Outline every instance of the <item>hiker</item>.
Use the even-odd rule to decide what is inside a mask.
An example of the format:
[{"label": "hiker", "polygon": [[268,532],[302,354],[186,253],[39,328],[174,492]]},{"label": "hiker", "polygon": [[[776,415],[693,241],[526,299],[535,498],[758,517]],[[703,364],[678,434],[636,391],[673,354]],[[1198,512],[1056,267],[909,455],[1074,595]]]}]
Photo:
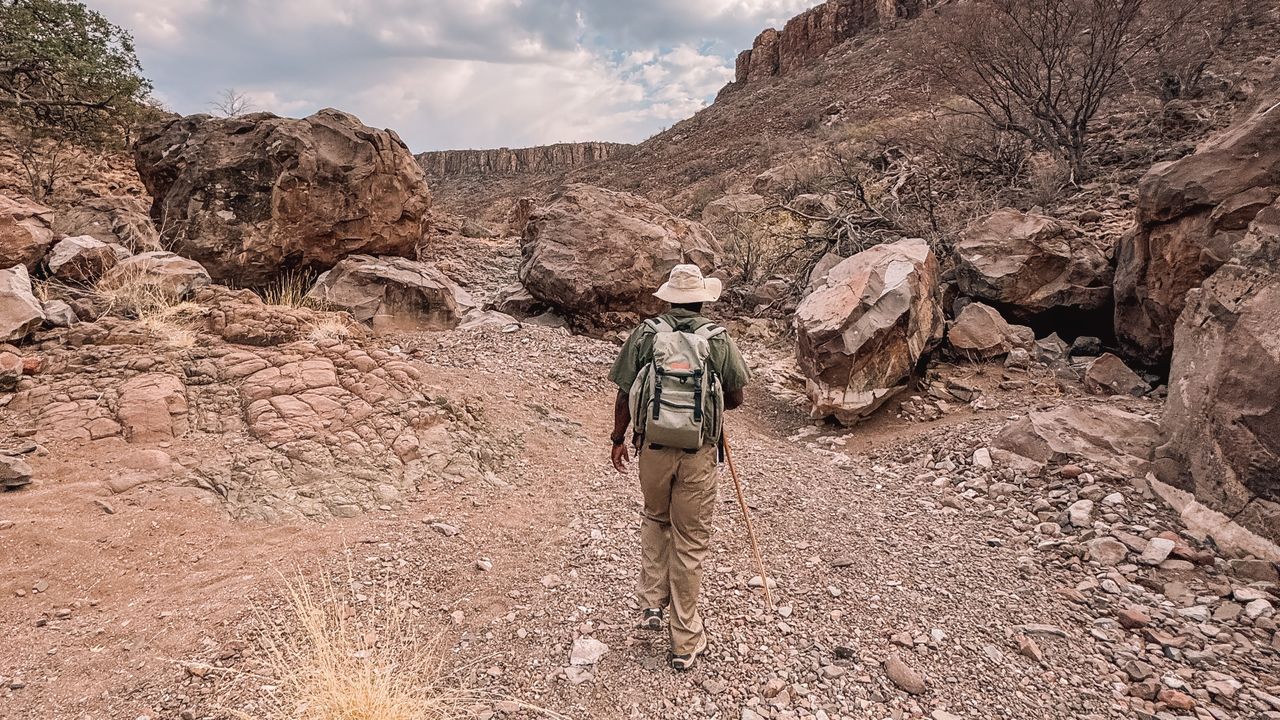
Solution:
[{"label": "hiker", "polygon": [[672,268],[669,278],[653,295],[672,305],[667,313],[643,322],[625,342],[609,376],[618,387],[614,413],[612,464],[619,473],[627,471],[627,426],[633,427],[630,439],[638,452],[639,474],[644,506],[641,533],[641,564],[637,595],[643,608],[640,626],[647,629],[660,630],[665,608],[669,607],[670,664],[676,670],[689,670],[708,644],[697,604],[717,493],[717,447],[720,442],[723,412],[740,407],[749,374],[744,359],[724,329],[701,316],[702,304],[718,300],[723,286],[718,278],[704,278],[698,266],[683,264]]}]

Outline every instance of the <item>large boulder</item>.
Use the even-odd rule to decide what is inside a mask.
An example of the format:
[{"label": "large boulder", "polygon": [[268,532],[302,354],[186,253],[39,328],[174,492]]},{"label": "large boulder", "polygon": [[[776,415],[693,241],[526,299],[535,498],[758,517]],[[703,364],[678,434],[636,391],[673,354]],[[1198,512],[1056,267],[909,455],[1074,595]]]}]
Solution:
[{"label": "large boulder", "polygon": [[1267,110],[1255,114],[1202,145],[1195,153],[1175,162],[1157,164],[1139,181],[1135,229],[1120,242],[1115,281],[1115,330],[1123,353],[1151,366],[1167,363],[1173,348],[1176,319],[1184,308],[1186,295],[1229,259],[1254,217],[1280,194],[1280,108],[1272,102]]},{"label": "large boulder", "polygon": [[1068,223],[1050,217],[1004,208],[974,223],[962,236],[956,246],[956,279],[962,294],[1005,307],[1015,319],[1022,319],[1057,308],[1088,311],[1105,307],[1111,300],[1112,271],[1110,262],[1111,248]]},{"label": "large boulder", "polygon": [[1026,344],[1021,336],[994,308],[979,302],[973,302],[966,305],[954,321],[950,323],[947,332],[947,346],[956,356],[972,361],[987,360],[1008,354],[1014,347]]},{"label": "large boulder", "polygon": [[1194,493],[1198,499],[1267,539],[1280,543],[1280,382],[1280,279],[1280,200],[1256,216],[1247,237],[1238,245],[1236,256],[1210,276],[1200,288],[1189,292],[1175,331],[1167,408],[1161,423],[1167,441],[1156,451],[1155,473],[1164,482]]},{"label": "large boulder", "polygon": [[174,299],[186,297],[199,288],[209,285],[211,281],[209,273],[197,262],[166,251],[152,251],[137,254],[121,261],[103,275],[97,286],[101,290],[119,290],[132,287],[145,288],[164,296]]},{"label": "large boulder", "polygon": [[925,358],[942,338],[944,322],[938,292],[938,263],[925,240],[909,239],[873,247],[849,258],[832,268],[816,289],[799,304],[795,318],[798,364],[805,375],[814,418],[831,417],[849,425],[869,415],[894,395],[906,388]]},{"label": "large boulder", "polygon": [[25,198],[11,198],[0,194],[0,268],[7,268],[21,263],[29,270],[34,270],[54,242],[54,232],[51,227],[54,217],[53,210]]},{"label": "large boulder", "polygon": [[18,341],[39,327],[44,320],[42,305],[34,295],[29,275],[25,266],[21,264],[16,264],[11,268],[0,270],[0,342]]},{"label": "large boulder", "polygon": [[1118,474],[1131,477],[1139,476],[1145,471],[1159,437],[1159,428],[1153,420],[1106,405],[1063,405],[1050,410],[1030,412],[1027,416],[1009,423],[992,441],[993,456],[1001,463],[1019,467],[1026,463],[1040,466],[1082,461],[1098,465]]},{"label": "large boulder", "polygon": [[53,230],[57,235],[66,237],[89,236],[103,243],[119,245],[133,252],[142,252],[162,249],[159,233],[148,213],[148,205],[139,198],[128,196],[110,196],[83,200],[73,207],[58,211],[53,223]]},{"label": "large boulder", "polygon": [[155,200],[151,212],[176,252],[202,263],[216,280],[243,285],[265,285],[292,267],[324,271],[349,254],[412,256],[428,225],[431,200],[423,171],[395,132],[368,128],[352,115],[327,108],[299,121],[261,112],[237,118],[213,118],[204,114],[179,118],[146,130],[134,150],[139,173]]},{"label": "large boulder", "polygon": [[376,329],[412,329],[443,330],[457,328],[466,312],[475,307],[469,296],[432,264],[395,257],[376,257],[357,255],[346,258],[321,276],[308,294],[309,299],[324,307],[348,311],[359,321],[369,323]]},{"label": "large boulder", "polygon": [[662,206],[638,196],[582,184],[572,184],[559,191],[531,214],[521,241],[522,259],[518,277],[534,298],[548,303],[580,330],[603,331],[634,325],[640,317],[659,313],[666,305],[652,295],[678,263],[696,264],[708,275],[719,263],[720,247],[713,235],[701,224],[674,216]]},{"label": "large boulder", "polygon": [[85,235],[64,238],[53,246],[45,261],[46,266],[53,277],[66,282],[81,283],[93,283],[122,260],[130,256],[130,252],[119,244],[103,242],[91,236]]}]

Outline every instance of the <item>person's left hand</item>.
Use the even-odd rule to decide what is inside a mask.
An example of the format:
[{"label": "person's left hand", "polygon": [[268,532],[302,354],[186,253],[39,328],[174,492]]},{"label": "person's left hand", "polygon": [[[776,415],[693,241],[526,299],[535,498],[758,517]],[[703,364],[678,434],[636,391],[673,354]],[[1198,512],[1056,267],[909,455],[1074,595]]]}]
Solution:
[{"label": "person's left hand", "polygon": [[611,458],[613,466],[618,473],[625,473],[627,470],[627,464],[630,460],[628,451],[625,443],[612,446]]}]

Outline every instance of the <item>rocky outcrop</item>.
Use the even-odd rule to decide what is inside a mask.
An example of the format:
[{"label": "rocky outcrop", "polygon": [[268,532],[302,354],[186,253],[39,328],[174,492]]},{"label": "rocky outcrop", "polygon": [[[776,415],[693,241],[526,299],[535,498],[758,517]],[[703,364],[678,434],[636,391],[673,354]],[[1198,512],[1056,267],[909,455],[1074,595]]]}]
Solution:
[{"label": "rocky outcrop", "polygon": [[307,297],[322,306],[349,311],[357,320],[371,324],[376,329],[405,329],[446,330],[458,327],[464,314],[475,306],[469,296],[432,264],[395,257],[374,257],[359,255],[346,258],[331,270],[321,275]]},{"label": "rocky outcrop", "polygon": [[956,278],[962,294],[1002,306],[1017,320],[1058,308],[1088,311],[1106,307],[1111,299],[1112,270],[1110,262],[1111,250],[1073,225],[1050,217],[1005,208],[988,215],[967,229],[956,246]]},{"label": "rocky outcrop", "polygon": [[798,364],[805,377],[814,418],[833,417],[845,424],[853,424],[876,410],[889,398],[906,388],[926,356],[943,336],[943,319],[938,292],[938,263],[926,242],[917,238],[876,246],[842,261],[828,272],[817,288],[801,302],[795,314]]},{"label": "rocky outcrop", "polygon": [[418,154],[416,158],[428,176],[440,178],[520,175],[528,173],[550,174],[563,172],[624,154],[634,146],[625,144],[601,142],[564,143],[515,149],[503,148],[495,149],[430,151]]},{"label": "rocky outcrop", "polygon": [[17,341],[22,339],[41,324],[44,319],[41,303],[34,297],[29,275],[24,265],[17,264],[10,268],[0,271],[0,342]]},{"label": "rocky outcrop", "polygon": [[24,198],[11,198],[0,194],[0,268],[7,268],[20,263],[32,272],[53,243],[55,235],[51,227],[54,217],[54,210]]},{"label": "rocky outcrop", "polygon": [[173,250],[204,265],[216,280],[251,286],[267,284],[288,269],[326,270],[352,253],[411,256],[427,230],[431,200],[424,174],[398,136],[393,131],[368,128],[352,115],[328,108],[299,121],[261,112],[237,118],[213,118],[204,114],[180,118],[145,131],[135,149],[138,170],[154,199],[151,216],[169,229]]},{"label": "rocky outcrop", "polygon": [[1115,280],[1115,330],[1122,350],[1129,356],[1152,366],[1168,362],[1173,347],[1175,326],[1189,290],[1197,287],[1229,258],[1255,216],[1280,194],[1280,106],[1273,104],[1199,147],[1196,153],[1175,162],[1155,165],[1142,179],[1138,188],[1136,228],[1121,241]]},{"label": "rocky outcrop", "polygon": [[171,298],[184,298],[197,289],[209,285],[211,281],[209,274],[199,263],[167,251],[153,251],[138,254],[121,261],[105,273],[98,284],[98,288],[104,290],[116,290],[132,286],[144,286]]},{"label": "rocky outcrop", "polygon": [[47,269],[52,276],[65,282],[92,284],[121,260],[130,256],[129,251],[120,245],[103,242],[91,236],[66,237],[53,246],[45,261]]},{"label": "rocky outcrop", "polygon": [[810,64],[833,48],[861,32],[889,23],[896,19],[915,17],[928,0],[829,0],[790,19],[781,31],[771,28],[759,33],[751,49],[742,52],[736,57],[734,82],[728,88],[740,87],[776,76],[787,75]]},{"label": "rocky outcrop", "polygon": [[130,196],[111,196],[83,200],[73,207],[58,212],[53,223],[53,229],[58,236],[74,237],[87,235],[103,243],[120,245],[133,252],[143,252],[161,249],[159,233],[148,213],[150,208],[141,199]]},{"label": "rocky outcrop", "polygon": [[656,315],[666,306],[651,294],[666,280],[671,268],[680,263],[694,263],[708,275],[719,266],[720,247],[713,235],[701,224],[674,216],[662,206],[634,195],[576,183],[564,188],[532,213],[521,242],[523,257],[518,276],[533,297],[553,307],[580,330],[603,331],[633,326],[643,316]]},{"label": "rocky outcrop", "polygon": [[1275,381],[1280,374],[1280,235],[1280,204],[1278,200],[1256,217],[1247,236],[1238,245],[1236,255],[1186,296],[1186,305],[1175,327],[1167,409],[1161,422],[1167,441],[1155,452],[1158,479],[1194,494],[1198,500],[1269,540],[1280,543],[1280,385]]},{"label": "rocky outcrop", "polygon": [[1028,462],[1039,467],[1084,461],[1099,465],[1123,476],[1141,476],[1148,465],[1159,436],[1159,428],[1155,422],[1147,418],[1106,405],[1064,405],[1045,411],[1034,411],[1006,426],[992,441],[992,455],[1001,464],[1024,468]]}]

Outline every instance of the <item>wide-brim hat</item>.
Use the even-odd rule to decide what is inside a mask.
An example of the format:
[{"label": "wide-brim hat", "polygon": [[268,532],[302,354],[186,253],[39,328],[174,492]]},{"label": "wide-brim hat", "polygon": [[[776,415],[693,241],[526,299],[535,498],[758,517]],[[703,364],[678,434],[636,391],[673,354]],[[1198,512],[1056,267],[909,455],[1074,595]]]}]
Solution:
[{"label": "wide-brim hat", "polygon": [[724,286],[719,278],[705,278],[698,266],[690,264],[680,264],[672,268],[668,280],[653,295],[671,304],[686,304],[718,301]]}]

